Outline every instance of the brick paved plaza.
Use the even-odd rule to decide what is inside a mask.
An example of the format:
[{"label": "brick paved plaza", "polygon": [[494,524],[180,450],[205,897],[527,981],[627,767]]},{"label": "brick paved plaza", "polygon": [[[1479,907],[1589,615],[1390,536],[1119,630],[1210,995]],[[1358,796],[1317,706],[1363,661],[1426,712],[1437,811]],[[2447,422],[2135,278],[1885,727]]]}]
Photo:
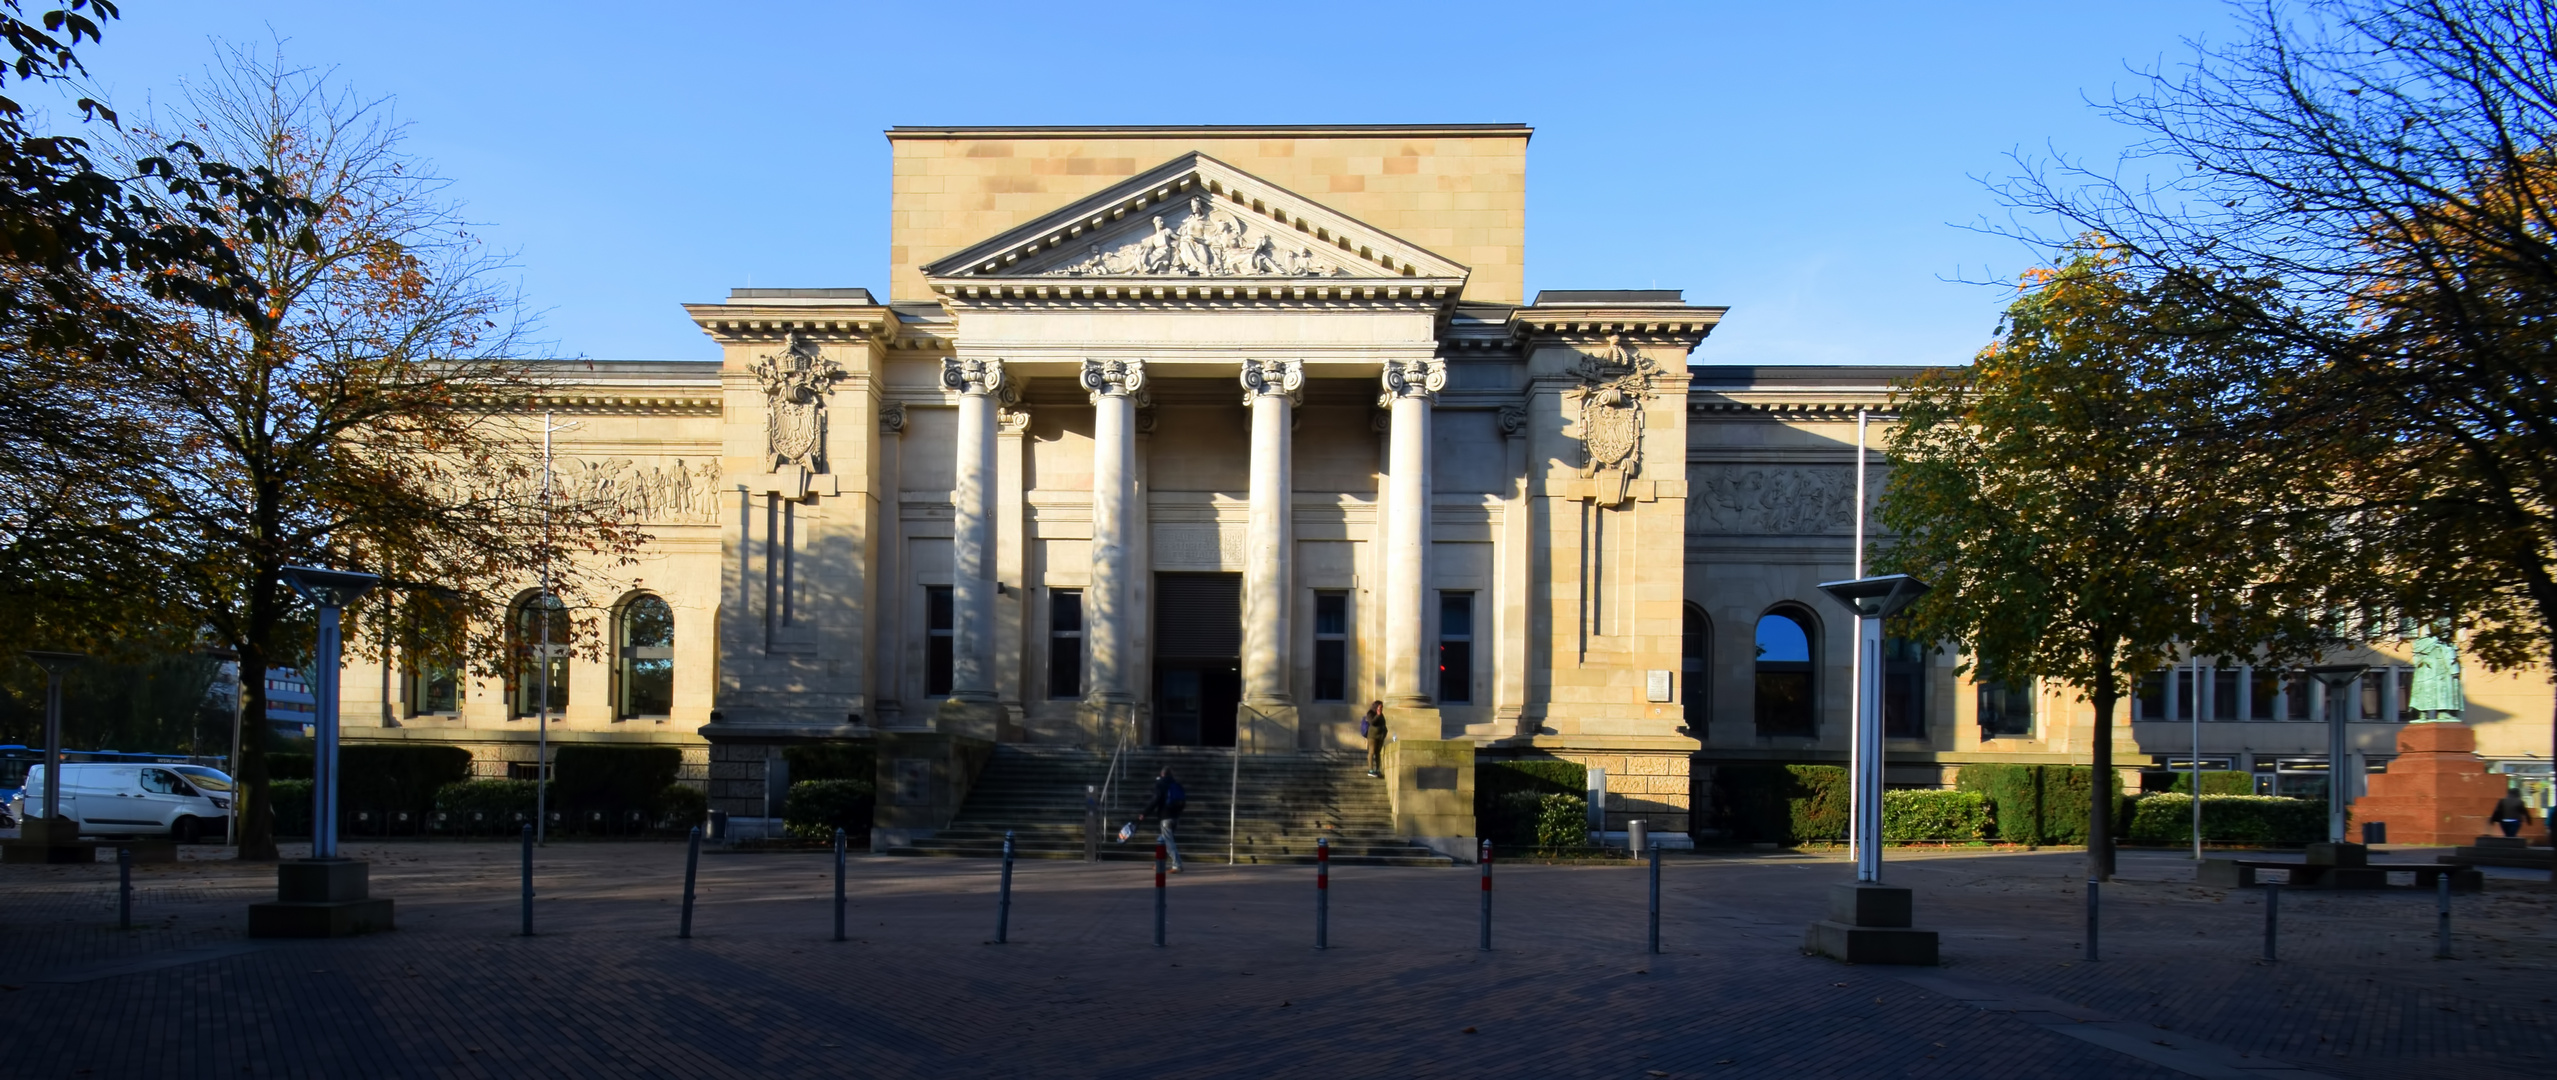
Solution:
[{"label": "brick paved plaza", "polygon": [[1172,880],[1169,948],[1152,948],[1150,874],[1141,864],[1021,863],[1008,945],[992,945],[996,863],[857,856],[850,871],[852,942],[831,943],[829,856],[705,854],[694,940],[675,939],[683,850],[677,844],[559,843],[538,853],[538,937],[518,937],[516,846],[443,842],[365,847],[377,893],[398,899],[400,931],[325,943],[244,939],[245,905],[272,895],[272,869],[205,859],[137,869],[136,929],[115,929],[114,866],[0,868],[0,1076],[1426,1076],[2556,1077],[2557,914],[2543,883],[2514,874],[2456,901],[2456,960],[2435,961],[2430,894],[2283,896],[2281,962],[2260,964],[2261,898],[2191,886],[2190,864],[2171,854],[2125,853],[2125,881],[2107,887],[2102,962],[2080,961],[2080,853],[1896,855],[1885,876],[1917,889],[1920,924],[1943,931],[1943,968],[1852,967],[1799,953],[1802,928],[1851,868],[1836,856],[1686,857],[1666,866],[1662,957],[1644,954],[1644,875],[1637,867],[1501,865],[1493,953],[1476,951],[1476,881],[1471,869],[1337,868],[1329,952],[1312,951],[1312,872],[1291,867],[1214,867],[1204,852]]}]

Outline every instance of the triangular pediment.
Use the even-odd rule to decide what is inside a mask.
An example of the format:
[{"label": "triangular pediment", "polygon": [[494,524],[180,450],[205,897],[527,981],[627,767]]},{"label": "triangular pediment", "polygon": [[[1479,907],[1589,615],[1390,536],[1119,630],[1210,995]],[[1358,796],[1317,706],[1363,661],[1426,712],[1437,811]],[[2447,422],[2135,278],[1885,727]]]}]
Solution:
[{"label": "triangular pediment", "polygon": [[1196,281],[1202,279],[1283,281],[1421,279],[1460,283],[1469,275],[1467,267],[1195,151],[1097,192],[1034,221],[922,267],[927,278],[941,281],[1050,280]]}]

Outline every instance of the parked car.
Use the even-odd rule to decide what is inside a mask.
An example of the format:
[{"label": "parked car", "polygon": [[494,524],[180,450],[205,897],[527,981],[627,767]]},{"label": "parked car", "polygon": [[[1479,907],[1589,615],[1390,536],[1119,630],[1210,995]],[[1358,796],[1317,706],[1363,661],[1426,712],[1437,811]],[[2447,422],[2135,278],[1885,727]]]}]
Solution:
[{"label": "parked car", "polygon": [[[165,835],[186,844],[223,830],[232,807],[232,782],[227,775],[205,766],[75,762],[63,764],[59,812],[77,823],[81,834],[100,836]],[[46,768],[39,764],[28,771],[25,786],[9,808],[13,817],[25,821],[30,806],[40,815]]]}]

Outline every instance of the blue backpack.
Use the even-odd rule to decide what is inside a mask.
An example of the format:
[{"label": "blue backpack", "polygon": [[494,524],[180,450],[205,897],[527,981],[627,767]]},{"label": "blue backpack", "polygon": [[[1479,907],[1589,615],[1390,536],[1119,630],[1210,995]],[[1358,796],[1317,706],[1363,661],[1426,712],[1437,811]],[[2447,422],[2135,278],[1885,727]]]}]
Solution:
[{"label": "blue backpack", "polygon": [[1167,787],[1165,793],[1165,802],[1167,806],[1171,806],[1185,804],[1186,800],[1185,788],[1175,779],[1167,778]]}]

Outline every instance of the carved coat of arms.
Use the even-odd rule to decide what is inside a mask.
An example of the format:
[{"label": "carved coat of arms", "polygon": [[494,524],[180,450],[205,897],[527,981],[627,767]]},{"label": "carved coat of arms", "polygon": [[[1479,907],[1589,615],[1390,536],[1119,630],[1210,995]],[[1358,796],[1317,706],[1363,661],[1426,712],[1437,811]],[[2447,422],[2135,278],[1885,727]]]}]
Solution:
[{"label": "carved coat of arms", "polygon": [[1625,344],[1619,335],[1609,335],[1604,353],[1582,355],[1571,371],[1582,384],[1565,395],[1578,405],[1577,425],[1585,456],[1579,475],[1597,481],[1595,498],[1601,505],[1614,506],[1624,501],[1627,481],[1639,474],[1644,403],[1652,397],[1658,368],[1649,358]]},{"label": "carved coat of arms", "polygon": [[825,430],[824,403],[834,381],[846,375],[839,364],[822,356],[814,342],[794,332],[782,352],[764,357],[750,369],[767,395],[768,462],[775,473],[794,465],[819,473],[826,471],[822,455]]}]

